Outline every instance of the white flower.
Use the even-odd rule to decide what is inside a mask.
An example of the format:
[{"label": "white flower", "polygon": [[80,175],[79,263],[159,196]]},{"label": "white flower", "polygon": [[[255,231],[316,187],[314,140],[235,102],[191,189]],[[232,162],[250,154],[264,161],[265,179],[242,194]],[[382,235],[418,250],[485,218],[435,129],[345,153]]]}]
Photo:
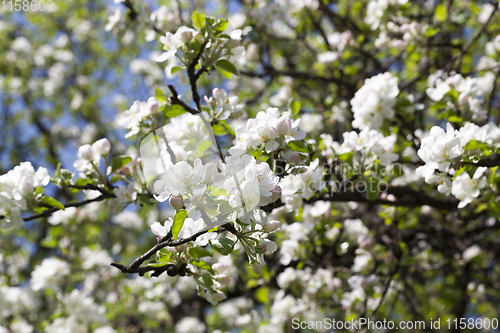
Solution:
[{"label": "white flower", "polygon": [[175,328],[175,332],[182,333],[201,333],[205,332],[206,328],[204,324],[198,318],[194,317],[184,317],[176,324]]},{"label": "white flower", "polygon": [[179,196],[190,193],[201,194],[205,191],[206,185],[202,183],[205,177],[206,169],[199,158],[196,158],[192,167],[187,161],[179,161],[174,165],[169,165],[167,171],[161,175],[161,179],[157,180],[153,185],[154,191],[158,194],[154,196],[158,201],[163,202],[172,194]]},{"label": "white flower", "polygon": [[[300,120],[294,121],[293,124],[288,116],[280,116],[280,111],[276,108],[268,108],[265,112],[263,111],[259,112],[255,119],[249,119],[247,122],[245,127],[240,126],[235,129],[236,136],[233,149],[235,148],[245,150],[249,147],[263,146],[268,153],[277,150],[282,139],[285,139],[286,143],[291,140],[302,140],[305,136],[305,132],[298,129]],[[289,128],[287,122],[291,122]],[[284,131],[288,129],[288,133]]]},{"label": "white flower", "polygon": [[301,128],[304,132],[309,133],[314,132],[318,132],[322,130],[324,125],[323,124],[324,120],[322,115],[318,114],[304,114],[302,115],[301,116]]},{"label": "white flower", "polygon": [[62,301],[66,306],[67,309],[71,316],[76,318],[85,323],[103,323],[105,320],[105,310],[104,306],[96,304],[93,299],[88,296],[80,290],[75,289],[69,294],[64,296]]},{"label": "white flower", "polygon": [[379,129],[382,125],[384,119],[390,120],[394,118],[395,113],[393,108],[397,97],[399,93],[398,82],[398,78],[393,76],[388,72],[374,76],[364,81],[364,85],[356,92],[354,97],[351,101],[352,110],[354,115],[354,119],[352,123],[353,127],[361,129],[368,127],[372,129]]},{"label": "white flower", "polygon": [[162,53],[156,60],[158,62],[163,62],[175,56],[178,50],[186,44],[192,40],[192,38],[199,33],[195,30],[184,26],[180,26],[174,35],[170,32],[167,32],[165,36],[160,37],[160,43],[164,44],[164,48],[167,52]]},{"label": "white flower", "polygon": [[27,322],[22,319],[20,320],[15,322],[10,326],[11,330],[12,333],[32,333],[33,331],[33,326],[29,325]]},{"label": "white flower", "polygon": [[226,91],[224,89],[214,88],[212,92],[212,97],[208,98],[206,95],[204,98],[205,102],[214,110],[214,119],[224,120],[228,118],[231,113],[240,111],[244,108],[244,104],[240,104],[237,96],[232,96],[228,98]]},{"label": "white flower", "polygon": [[73,166],[84,175],[89,173],[93,171],[95,167],[99,166],[101,157],[108,154],[111,148],[111,145],[108,139],[104,138],[95,142],[91,145],[87,144],[80,146],[78,150],[78,155],[79,159],[74,162]]},{"label": "white flower", "polygon": [[468,262],[472,259],[477,256],[481,253],[481,248],[477,245],[475,244],[468,248],[463,252],[462,257],[466,262]]},{"label": "white flower", "polygon": [[132,136],[138,133],[140,129],[140,124],[143,120],[143,119],[151,114],[151,111],[146,102],[135,101],[131,107],[123,113],[118,116],[117,121],[118,125],[122,127],[131,130],[124,136],[127,138]]},{"label": "white flower", "polygon": [[310,163],[310,165],[305,167],[305,172],[295,175],[287,175],[280,181],[279,185],[282,190],[282,201],[288,201],[288,197],[292,197],[296,193],[300,193],[301,198],[309,198],[314,193],[319,191],[324,188],[325,185],[322,179],[323,175],[322,170],[319,166],[319,160],[317,159]]},{"label": "white flower", "polygon": [[360,219],[347,219],[343,221],[344,231],[347,234],[350,239],[355,241],[358,243],[362,243],[363,240],[368,236],[369,230],[363,223]]},{"label": "white flower", "polygon": [[88,333],[86,325],[79,323],[75,317],[69,316],[71,317],[63,318],[65,317],[56,318],[52,323],[45,327],[45,333],[65,333],[69,332],[74,333]]},{"label": "white flower", "polygon": [[105,31],[109,31],[113,29],[116,24],[120,21],[121,17],[121,8],[117,8],[113,13],[113,14],[109,16],[108,22],[105,27]]},{"label": "white flower", "polygon": [[137,192],[134,183],[130,183],[126,186],[120,186],[116,187],[113,191],[116,197],[110,200],[109,203],[113,212],[118,214],[123,209],[123,205],[135,201],[137,198]]},{"label": "white flower", "polygon": [[39,167],[36,173],[30,162],[24,162],[0,177],[0,215],[5,216],[0,221],[1,228],[8,229],[18,228],[23,225],[23,221],[21,217],[21,210],[28,209],[25,198],[33,195],[33,191],[39,186],[47,186],[50,180],[47,168]]},{"label": "white flower", "polygon": [[422,140],[420,148],[417,153],[418,155],[426,164],[416,169],[416,174],[426,179],[426,182],[429,182],[431,177],[436,169],[443,172],[449,168],[452,159],[459,157],[462,153],[462,146],[460,138],[455,135],[455,131],[450,123],[448,123],[446,132],[438,126],[432,127],[429,135]]},{"label": "white flower", "polygon": [[451,90],[450,86],[447,82],[442,80],[443,79],[438,78],[434,83],[435,87],[430,87],[426,89],[426,94],[434,101],[439,101],[443,99],[444,95],[445,95]]},{"label": "white flower", "polygon": [[102,156],[108,154],[111,148],[111,145],[108,139],[104,138],[97,141],[92,145],[92,149],[98,154]]},{"label": "white flower", "polygon": [[480,189],[484,188],[487,182],[486,178],[481,175],[486,171],[487,167],[479,167],[474,174],[473,178],[465,171],[456,177],[453,181],[451,189],[451,193],[459,200],[461,200],[457,208],[463,208],[471,202],[480,195]]},{"label": "white flower", "polygon": [[31,274],[31,286],[32,290],[37,291],[43,289],[57,288],[59,284],[64,277],[69,274],[70,268],[68,263],[54,257],[50,257],[52,258],[47,258],[42,261],[41,264],[35,267]]}]

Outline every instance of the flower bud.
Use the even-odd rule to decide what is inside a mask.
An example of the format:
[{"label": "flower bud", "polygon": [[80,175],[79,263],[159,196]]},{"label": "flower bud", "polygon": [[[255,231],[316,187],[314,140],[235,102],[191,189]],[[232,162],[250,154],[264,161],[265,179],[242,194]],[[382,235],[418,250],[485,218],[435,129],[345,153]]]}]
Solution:
[{"label": "flower bud", "polygon": [[[265,242],[261,242],[256,248],[256,252],[259,254],[265,254],[267,250],[267,246]],[[254,270],[255,272],[255,269]]]},{"label": "flower bud", "polygon": [[271,191],[271,197],[270,197],[272,201],[273,202],[277,201],[281,196],[282,195],[282,191],[280,187],[281,186],[277,186],[272,190]]},{"label": "flower bud", "polygon": [[93,149],[100,155],[107,155],[109,152],[111,148],[111,145],[108,139],[104,138],[95,142],[92,146]]},{"label": "flower bud", "polygon": [[34,181],[33,177],[24,177],[20,184],[20,189],[23,196],[26,195],[33,193],[34,187]]},{"label": "flower bud", "polygon": [[217,291],[216,293],[212,295],[212,298],[214,302],[220,302],[226,299],[227,298],[225,294],[221,291]]},{"label": "flower bud", "polygon": [[220,273],[221,273],[227,270],[228,267],[229,266],[223,263],[216,263],[212,265],[212,269],[217,272]]},{"label": "flower bud", "polygon": [[160,103],[159,102],[155,97],[150,97],[147,102],[147,104],[150,110],[150,113],[153,114],[158,112]]},{"label": "flower bud", "polygon": [[232,49],[237,47],[241,45],[241,42],[239,40],[231,39],[224,45],[229,49]]},{"label": "flower bud", "polygon": [[192,40],[193,36],[193,35],[192,31],[186,30],[179,34],[179,37],[184,44],[186,44],[190,42]]},{"label": "flower bud", "polygon": [[289,163],[295,165],[299,164],[301,160],[300,157],[299,153],[295,151],[289,150],[281,155],[284,160]]},{"label": "flower bud", "polygon": [[228,275],[224,274],[219,274],[214,276],[214,278],[218,281],[222,288],[223,288],[229,285],[230,281],[230,279]]},{"label": "flower bud", "polygon": [[182,209],[184,206],[183,199],[179,196],[171,195],[169,202],[172,207],[177,210]]},{"label": "flower bud", "polygon": [[209,97],[205,95],[204,98],[205,101],[210,107],[215,108],[216,108],[217,105],[215,99],[212,97],[209,98]]},{"label": "flower bud", "polygon": [[89,161],[93,161],[95,156],[94,157],[94,152],[91,145],[87,144],[80,146],[78,150],[78,157],[85,160]]},{"label": "flower bud", "polygon": [[276,126],[276,131],[279,136],[283,136],[288,134],[291,130],[291,123],[290,119],[289,119],[284,118],[279,121],[278,122]]},{"label": "flower bud", "polygon": [[281,225],[279,221],[275,220],[268,222],[263,228],[264,231],[268,233],[271,233],[277,230],[280,226]]},{"label": "flower bud", "polygon": [[252,264],[252,270],[253,270],[255,274],[260,275],[262,272],[262,266],[258,261],[254,261]]}]

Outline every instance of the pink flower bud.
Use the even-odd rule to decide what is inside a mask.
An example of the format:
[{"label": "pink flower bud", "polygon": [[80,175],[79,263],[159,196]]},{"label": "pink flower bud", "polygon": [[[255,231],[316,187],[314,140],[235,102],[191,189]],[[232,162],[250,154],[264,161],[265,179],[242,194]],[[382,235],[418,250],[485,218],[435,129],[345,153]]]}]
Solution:
[{"label": "pink flower bud", "polygon": [[229,266],[223,263],[216,263],[212,265],[212,269],[217,272],[220,273],[221,273],[227,270],[228,267]]},{"label": "pink flower bud", "polygon": [[277,201],[281,196],[282,195],[282,191],[280,187],[281,186],[277,186],[272,190],[271,191],[271,197],[270,197],[272,201],[273,202]]},{"label": "pink flower bud", "polygon": [[93,150],[91,145],[87,144],[79,147],[78,152],[79,159],[80,158],[89,161],[93,161],[95,157],[94,150]]},{"label": "pink flower bud", "polygon": [[228,286],[230,282],[230,279],[228,275],[224,274],[219,274],[213,277],[218,281],[222,288]]},{"label": "pink flower bud", "polygon": [[169,202],[172,207],[177,210],[182,209],[184,206],[183,199],[179,196],[172,195],[170,198]]},{"label": "pink flower bud", "polygon": [[281,224],[279,221],[275,220],[268,222],[263,228],[264,231],[268,233],[271,233],[275,231],[279,228]]},{"label": "pink flower bud", "polygon": [[258,261],[254,261],[252,264],[252,270],[253,270],[255,274],[260,275],[262,272],[262,266]]},{"label": "pink flower bud", "polygon": [[291,123],[290,119],[289,119],[284,118],[279,121],[278,122],[276,126],[276,131],[279,136],[283,136],[288,134],[291,130]]},{"label": "pink flower bud", "polygon": [[[267,246],[265,242],[263,242],[259,244],[256,249],[256,252],[260,254],[265,254],[267,250]],[[255,272],[255,269],[254,270]]]},{"label": "pink flower bud", "polygon": [[100,155],[107,155],[109,152],[111,148],[111,145],[108,139],[104,138],[95,142],[92,146],[93,149]]},{"label": "pink flower bud", "polygon": [[150,113],[153,114],[158,112],[160,103],[159,102],[155,97],[150,97],[147,102],[147,104],[150,110]]},{"label": "pink flower bud", "polygon": [[213,301],[217,303],[222,301],[227,298],[225,294],[221,291],[218,291],[212,295],[212,297]]}]

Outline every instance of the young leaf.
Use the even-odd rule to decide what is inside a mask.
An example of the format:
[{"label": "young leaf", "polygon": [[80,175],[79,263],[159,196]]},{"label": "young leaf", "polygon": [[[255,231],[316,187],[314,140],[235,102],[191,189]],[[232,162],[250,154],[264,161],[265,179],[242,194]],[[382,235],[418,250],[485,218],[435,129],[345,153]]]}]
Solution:
[{"label": "young leaf", "polygon": [[298,140],[294,140],[289,142],[288,147],[293,150],[298,152],[302,152],[307,153],[309,152],[303,141]]},{"label": "young leaf", "polygon": [[195,259],[205,257],[212,257],[212,252],[207,249],[200,247],[194,247],[189,249],[189,255],[190,257]]},{"label": "young leaf", "polygon": [[127,164],[132,160],[132,158],[128,156],[123,156],[117,156],[112,159],[112,163],[111,164],[112,168],[112,172],[113,172],[121,168]]},{"label": "young leaf", "polygon": [[61,210],[65,210],[65,208],[63,204],[62,204],[57,200],[51,197],[45,196],[44,195],[41,199],[42,203],[46,204],[59,209]]},{"label": "young leaf", "polygon": [[158,88],[156,88],[155,95],[156,99],[161,103],[166,103],[167,101],[167,97],[165,93],[162,89]]},{"label": "young leaf", "polygon": [[222,69],[218,67],[217,66],[217,70],[219,70],[219,71],[225,78],[230,79],[232,78],[232,74],[229,72],[225,71]]},{"label": "young leaf", "polygon": [[174,239],[177,239],[178,235],[182,228],[185,220],[187,216],[187,214],[186,210],[182,209],[177,211],[174,217],[174,221],[172,225],[172,235]]},{"label": "young leaf", "polygon": [[222,59],[218,61],[217,60],[216,67],[218,68],[235,75],[238,76],[238,73],[236,68],[232,63],[227,60],[223,59]]},{"label": "young leaf", "polygon": [[210,246],[215,250],[223,255],[227,255],[231,253],[233,250],[235,242],[234,242],[230,239],[226,237],[222,237],[214,241],[210,241]]},{"label": "young leaf", "polygon": [[173,118],[185,113],[186,112],[184,108],[179,105],[166,105],[163,110],[163,114],[167,117],[169,118]]},{"label": "young leaf", "polygon": [[205,18],[206,16],[202,13],[197,12],[199,11],[194,11],[191,17],[192,22],[194,27],[199,30],[205,26]]},{"label": "young leaf", "polygon": [[223,125],[228,132],[234,137],[235,136],[235,132],[234,131],[231,127],[227,122],[228,121],[225,120],[218,122]]},{"label": "young leaf", "polygon": [[372,201],[378,198],[380,193],[379,191],[379,187],[377,182],[374,178],[370,177],[369,177],[366,182],[366,192],[368,200]]}]

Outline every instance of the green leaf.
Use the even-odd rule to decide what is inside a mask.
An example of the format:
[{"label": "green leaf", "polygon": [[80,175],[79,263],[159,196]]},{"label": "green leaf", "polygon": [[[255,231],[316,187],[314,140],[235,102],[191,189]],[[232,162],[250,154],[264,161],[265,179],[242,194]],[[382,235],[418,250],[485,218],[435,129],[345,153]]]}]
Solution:
[{"label": "green leaf", "polygon": [[225,59],[220,59],[222,60],[217,61],[216,66],[217,68],[221,69],[226,72],[228,72],[237,76],[238,76],[238,73],[236,68],[232,63]]},{"label": "green leaf", "polygon": [[218,32],[222,32],[226,30],[229,26],[229,23],[227,19],[219,19],[215,27],[215,30]]},{"label": "green leaf", "polygon": [[306,146],[303,141],[297,140],[293,140],[288,143],[288,147],[293,150],[298,152],[302,152],[307,153],[309,152]]},{"label": "green leaf", "polygon": [[291,105],[291,109],[293,117],[294,118],[296,118],[297,117],[299,113],[301,108],[301,104],[300,102],[296,100],[297,101],[293,101]]},{"label": "green leaf", "polygon": [[346,152],[348,153],[344,153],[338,156],[339,160],[350,163],[352,163],[353,157],[354,154],[351,152]]},{"label": "green leaf", "polygon": [[476,140],[471,140],[464,146],[464,150],[469,150],[482,149],[488,146],[487,145],[485,142],[484,142]]},{"label": "green leaf", "polygon": [[226,237],[222,237],[214,241],[209,241],[212,248],[218,252],[223,255],[227,255],[231,253],[233,250],[235,243],[230,239]]},{"label": "green leaf", "polygon": [[174,257],[173,259],[171,252],[167,250],[162,250],[156,253],[156,261],[159,262],[163,263],[166,262],[170,262],[174,261]]},{"label": "green leaf", "polygon": [[195,266],[208,271],[212,273],[213,273],[213,270],[211,266],[207,263],[203,261],[193,260],[189,262]]},{"label": "green leaf", "polygon": [[203,155],[207,149],[211,147],[212,146],[212,142],[210,139],[206,139],[201,141],[197,144],[197,150],[199,155]]},{"label": "green leaf", "polygon": [[166,105],[162,110],[164,115],[169,118],[173,118],[185,113],[186,111],[184,108],[179,105]]},{"label": "green leaf", "polygon": [[217,69],[225,78],[230,79],[232,78],[232,74],[228,72],[221,69],[222,68],[217,67]]},{"label": "green leaf", "polygon": [[174,217],[174,221],[172,225],[172,235],[174,239],[177,239],[178,235],[182,228],[185,220],[187,216],[187,214],[186,210],[182,209],[177,211]]},{"label": "green leaf", "polygon": [[231,127],[226,120],[221,121],[219,123],[223,125],[228,132],[234,137],[235,136],[235,132],[234,131]]},{"label": "green leaf", "polygon": [[155,95],[156,99],[161,103],[166,103],[167,101],[167,97],[165,93],[162,89],[158,88],[156,88]]},{"label": "green leaf", "polygon": [[191,15],[191,19],[194,27],[199,30],[205,26],[205,18],[206,16],[202,13],[198,13],[200,12],[196,11]]},{"label": "green leaf", "polygon": [[84,186],[90,183],[92,183],[92,181],[90,179],[78,178],[75,183],[76,186]]},{"label": "green leaf", "polygon": [[43,203],[59,209],[61,210],[65,210],[65,209],[64,205],[57,200],[51,197],[45,196],[44,195],[41,199],[42,204]]},{"label": "green leaf", "polygon": [[439,4],[436,8],[434,17],[437,21],[442,22],[443,22],[446,20],[447,16],[447,8],[446,4],[442,3],[443,4]]},{"label": "green leaf", "polygon": [[264,304],[268,304],[269,302],[269,288],[267,287],[262,287],[258,288],[255,294],[256,299],[260,302]]},{"label": "green leaf", "polygon": [[127,164],[131,161],[132,161],[132,158],[128,156],[120,155],[122,156],[117,156],[112,159],[112,163],[111,164],[112,168],[112,172],[114,172]]},{"label": "green leaf", "polygon": [[176,66],[171,69],[171,73],[172,75],[181,70],[183,70],[183,68],[184,67]]},{"label": "green leaf", "polygon": [[201,247],[192,247],[194,248],[190,248],[188,252],[190,257],[195,259],[205,257],[212,257],[213,255],[211,251],[205,248]]},{"label": "green leaf", "polygon": [[367,180],[366,185],[366,192],[368,200],[372,201],[378,198],[380,193],[379,190],[379,188],[377,180],[371,177],[370,176]]},{"label": "green leaf", "polygon": [[214,135],[219,136],[224,135],[228,133],[224,126],[222,124],[218,123],[213,125],[212,126],[212,130],[214,134]]}]

